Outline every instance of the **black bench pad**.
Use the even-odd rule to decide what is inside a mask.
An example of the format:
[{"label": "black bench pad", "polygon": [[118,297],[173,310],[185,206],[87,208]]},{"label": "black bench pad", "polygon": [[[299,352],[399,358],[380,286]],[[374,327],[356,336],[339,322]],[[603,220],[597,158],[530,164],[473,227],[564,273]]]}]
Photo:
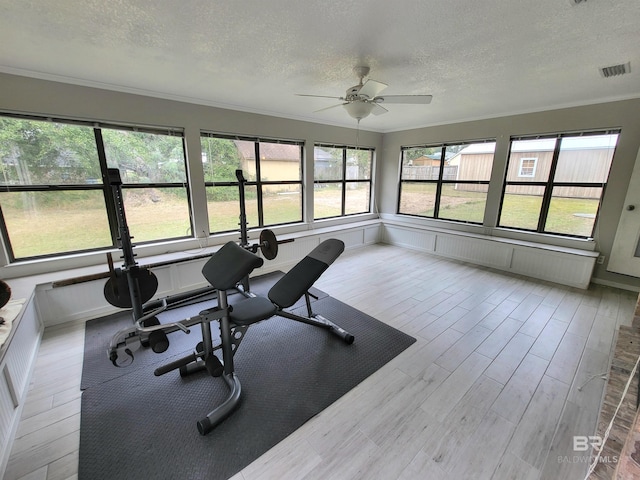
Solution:
[{"label": "black bench pad", "polygon": [[281,308],[287,308],[295,304],[300,297],[305,294],[322,274],[344,250],[344,244],[341,240],[335,239],[327,239],[321,243],[315,248],[279,280],[269,291],[268,296],[273,302]]},{"label": "black bench pad", "polygon": [[218,250],[205,264],[202,269],[202,273],[212,287],[218,290],[228,290],[234,288],[243,278],[251,273],[254,269],[262,266],[264,261],[261,258],[233,242],[227,242],[223,247]]},{"label": "black bench pad", "polygon": [[268,294],[269,298],[281,308],[287,308],[295,304],[300,297],[308,290],[328,267],[329,265],[313,258],[306,256],[279,280],[271,289]]},{"label": "black bench pad", "polygon": [[272,317],[276,312],[276,307],[269,299],[262,297],[250,297],[232,305],[232,311],[230,315],[230,321],[237,325],[249,325],[254,323]]}]

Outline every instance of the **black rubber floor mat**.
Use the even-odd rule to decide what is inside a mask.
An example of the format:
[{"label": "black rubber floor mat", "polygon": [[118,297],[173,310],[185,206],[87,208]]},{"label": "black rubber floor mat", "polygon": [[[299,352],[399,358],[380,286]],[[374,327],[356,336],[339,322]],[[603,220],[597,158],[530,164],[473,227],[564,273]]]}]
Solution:
[{"label": "black rubber floor mat", "polygon": [[[196,423],[225,398],[228,391],[223,379],[210,377],[203,372],[182,379],[176,371],[160,377],[153,376],[153,368],[119,369],[127,373],[108,381],[94,384],[83,392],[81,420],[79,480],[122,479],[228,479],[365,379],[412,344],[415,339],[327,295],[313,303],[314,311],[333,321],[355,335],[355,342],[350,346],[326,330],[277,316],[251,326],[234,356],[235,370],[242,384],[242,400],[237,410],[205,437],[198,433]],[[304,307],[294,311],[304,315]]]}]

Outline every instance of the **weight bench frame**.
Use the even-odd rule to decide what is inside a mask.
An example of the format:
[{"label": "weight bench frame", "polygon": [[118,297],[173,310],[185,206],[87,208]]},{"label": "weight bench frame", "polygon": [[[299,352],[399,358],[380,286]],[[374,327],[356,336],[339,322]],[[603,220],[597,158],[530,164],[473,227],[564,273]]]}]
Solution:
[{"label": "weight bench frame", "polygon": [[[257,296],[245,290],[243,286],[250,273],[263,264],[263,259],[233,242],[228,242],[208,260],[202,270],[203,275],[217,292],[217,306],[200,312],[198,315],[177,322],[161,325],[154,317],[166,308],[166,303],[156,310],[138,320],[134,326],[120,331],[113,337],[108,352],[111,360],[117,367],[120,354],[124,353],[133,361],[132,351],[140,346],[141,338],[145,337],[154,351],[160,353],[168,348],[167,334],[179,331],[190,333],[189,327],[200,324],[202,333],[202,340],[190,354],[160,367],[153,372],[157,377],[179,368],[181,377],[205,370],[212,376],[222,376],[229,389],[226,399],[197,423],[198,432],[204,436],[230,415],[239,404],[242,389],[240,381],[235,373],[233,358],[250,325],[274,316],[278,316],[326,329],[340,338],[347,344],[353,344],[354,336],[332,322],[312,312],[310,288],[322,274],[344,250],[344,243],[336,239],[329,239],[322,242],[280,279],[269,291],[268,298]],[[304,295],[308,316],[297,315],[285,310],[295,304]],[[220,345],[213,345],[211,326],[212,321],[219,321],[220,335]],[[236,289],[245,297],[230,306],[227,291]],[[215,354],[215,350],[221,350],[222,362]]]}]

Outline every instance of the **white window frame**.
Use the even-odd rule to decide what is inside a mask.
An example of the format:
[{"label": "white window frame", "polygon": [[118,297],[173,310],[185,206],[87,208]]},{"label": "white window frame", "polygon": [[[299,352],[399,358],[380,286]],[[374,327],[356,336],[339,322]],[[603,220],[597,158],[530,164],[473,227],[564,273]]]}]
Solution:
[{"label": "white window frame", "polygon": [[[535,177],[535,176],[537,165],[538,158],[536,157],[522,157],[520,160],[519,170],[518,173],[518,177],[522,177],[531,178]],[[528,167],[524,167],[523,165],[524,161],[530,161],[533,160],[533,167],[531,170],[531,174],[529,174],[523,173],[523,168],[530,168]]]}]

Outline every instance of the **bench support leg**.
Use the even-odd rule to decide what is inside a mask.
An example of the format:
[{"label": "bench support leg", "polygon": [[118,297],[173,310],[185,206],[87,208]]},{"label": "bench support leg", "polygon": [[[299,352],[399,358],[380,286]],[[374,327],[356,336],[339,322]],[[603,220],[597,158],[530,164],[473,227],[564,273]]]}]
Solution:
[{"label": "bench support leg", "polygon": [[343,340],[346,343],[350,345],[354,342],[354,336],[329,320],[317,314],[313,314],[308,317],[305,317],[282,310],[278,310],[276,315],[293,320],[326,329]]}]

